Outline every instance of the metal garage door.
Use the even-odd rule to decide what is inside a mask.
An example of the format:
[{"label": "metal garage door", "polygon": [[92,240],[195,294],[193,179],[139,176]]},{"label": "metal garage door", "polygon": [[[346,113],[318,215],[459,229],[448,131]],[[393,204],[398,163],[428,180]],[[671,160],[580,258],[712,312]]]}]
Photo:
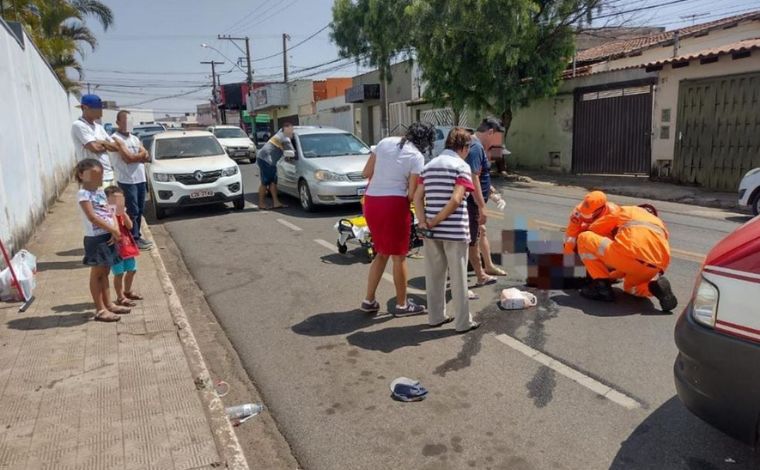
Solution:
[{"label": "metal garage door", "polygon": [[674,164],[674,177],[682,183],[698,184],[711,189],[735,191],[741,178],[748,170],[760,166],[760,73],[756,73],[680,82],[679,97]]},{"label": "metal garage door", "polygon": [[638,83],[633,85],[599,89],[580,89],[575,92],[573,150],[572,170],[576,173],[619,174],[649,174],[651,165],[651,142],[652,100],[651,85]]}]

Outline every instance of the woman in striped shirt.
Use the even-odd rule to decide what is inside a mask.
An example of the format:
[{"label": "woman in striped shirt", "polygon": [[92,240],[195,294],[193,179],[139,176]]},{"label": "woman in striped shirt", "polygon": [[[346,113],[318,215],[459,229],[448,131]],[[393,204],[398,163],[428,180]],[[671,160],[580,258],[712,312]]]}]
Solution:
[{"label": "woman in striped shirt", "polygon": [[[458,333],[464,333],[476,328],[480,325],[473,321],[469,310],[467,284],[468,245],[470,241],[469,221],[465,198],[466,194],[475,190],[472,180],[470,166],[464,161],[468,154],[471,136],[465,128],[454,128],[446,140],[446,150],[427,164],[422,172],[414,199],[419,226],[426,238],[425,245],[426,283],[429,321],[430,327],[437,327],[456,320],[455,328]],[[447,271],[450,279],[454,316],[446,316],[446,289]]]}]

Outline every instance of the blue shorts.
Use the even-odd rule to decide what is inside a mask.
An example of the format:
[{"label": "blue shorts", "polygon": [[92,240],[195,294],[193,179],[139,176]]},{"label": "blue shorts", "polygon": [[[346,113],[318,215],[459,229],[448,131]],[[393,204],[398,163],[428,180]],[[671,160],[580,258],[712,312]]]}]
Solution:
[{"label": "blue shorts", "polygon": [[268,186],[271,184],[277,184],[277,176],[276,165],[272,165],[265,161],[261,158],[257,158],[256,161],[260,171],[260,176],[261,182],[263,186]]},{"label": "blue shorts", "polygon": [[127,258],[129,259],[124,259],[120,262],[112,266],[112,274],[115,276],[120,276],[127,272],[136,272],[137,268],[136,258]]}]

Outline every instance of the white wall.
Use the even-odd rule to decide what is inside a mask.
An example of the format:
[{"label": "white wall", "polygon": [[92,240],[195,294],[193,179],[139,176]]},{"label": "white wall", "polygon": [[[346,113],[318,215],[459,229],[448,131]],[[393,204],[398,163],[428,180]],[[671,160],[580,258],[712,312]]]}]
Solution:
[{"label": "white wall", "polygon": [[[21,45],[4,21],[0,21],[0,238],[15,249],[28,239],[37,223],[43,218],[47,207],[67,184],[75,163],[74,149],[70,133],[71,124],[76,117],[74,98],[69,96],[27,36]],[[79,225],[72,225],[73,229],[79,230]]]},{"label": "white wall", "polygon": [[316,105],[317,110],[314,114],[299,116],[300,125],[315,125],[329,127],[333,127],[354,133],[353,116],[353,105],[345,103],[345,97],[341,96],[330,99],[317,102]]}]

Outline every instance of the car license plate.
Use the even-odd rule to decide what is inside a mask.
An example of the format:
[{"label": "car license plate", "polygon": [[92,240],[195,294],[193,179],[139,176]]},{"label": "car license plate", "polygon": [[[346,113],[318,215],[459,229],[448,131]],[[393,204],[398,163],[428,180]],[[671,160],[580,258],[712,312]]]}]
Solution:
[{"label": "car license plate", "polygon": [[197,199],[202,198],[211,197],[215,196],[213,191],[197,191],[191,193],[190,196],[191,199]]},{"label": "car license plate", "polygon": [[358,189],[357,190],[357,195],[360,196],[364,196],[365,194],[366,188],[360,188]]},{"label": "car license plate", "polygon": [[234,155],[239,156],[247,156],[248,154],[248,152],[246,151],[238,151],[234,153],[236,154]]}]

